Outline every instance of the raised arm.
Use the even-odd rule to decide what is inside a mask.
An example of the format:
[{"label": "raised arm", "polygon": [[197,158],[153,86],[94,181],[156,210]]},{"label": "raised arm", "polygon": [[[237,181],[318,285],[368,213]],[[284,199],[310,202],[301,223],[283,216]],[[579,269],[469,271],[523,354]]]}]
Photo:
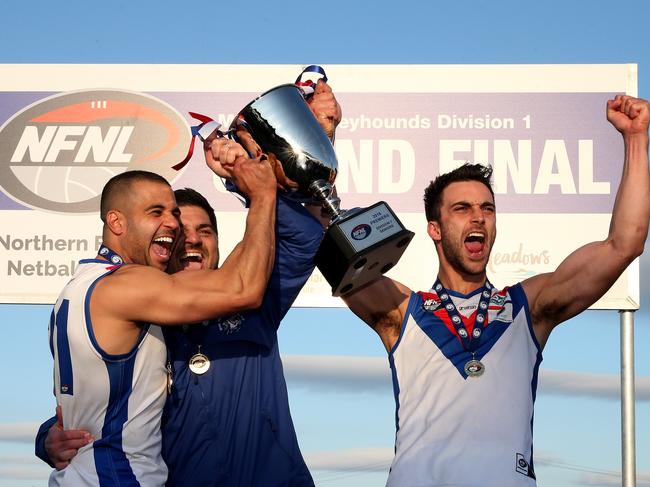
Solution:
[{"label": "raised arm", "polygon": [[[321,206],[317,205],[314,211],[309,204],[304,209],[301,204],[280,196],[277,203],[276,248],[276,259],[263,304],[264,319],[272,326],[276,328],[296,298],[314,268],[313,259],[324,233],[323,228],[330,220],[321,219],[319,214]],[[319,79],[313,95],[308,100],[309,107],[328,137],[333,138],[336,128],[341,120],[341,108],[328,84]],[[231,140],[214,137],[207,139],[204,145],[206,161],[213,171],[221,177],[230,178],[234,162],[247,153],[241,145]]]},{"label": "raised arm", "polygon": [[641,99],[620,95],[607,102],[607,119],[622,134],[625,148],[622,176],[615,201],[608,236],[604,241],[587,244],[569,255],[554,272],[538,276],[524,281],[523,286],[528,298],[535,332],[539,342],[543,347],[553,328],[558,324],[580,313],[600,298],[613,284],[631,262],[642,253],[648,230],[650,215],[650,176],[648,166],[648,127],[650,123],[650,103]]},{"label": "raised arm", "polygon": [[280,322],[287,313],[315,267],[314,257],[320,245],[324,232],[323,226],[301,204],[279,195],[277,207],[277,229],[276,236],[277,242],[276,261],[265,298],[265,302],[275,311],[272,320],[275,327],[279,326]]},{"label": "raised arm", "polygon": [[276,192],[274,175],[265,160],[243,158],[234,165],[232,176],[241,191],[249,197],[250,203],[244,238],[219,270],[184,272],[168,275],[152,267],[129,265],[123,266],[110,277],[98,281],[91,303],[91,313],[109,317],[105,321],[108,329],[112,328],[111,318],[118,322],[140,321],[161,324],[177,324],[195,322],[245,309],[259,307],[272,268],[275,251],[275,208]]},{"label": "raised arm", "polygon": [[343,298],[348,307],[362,320],[370,326],[379,336],[387,351],[390,351],[398,340],[412,290],[402,284],[384,276],[373,283]]}]

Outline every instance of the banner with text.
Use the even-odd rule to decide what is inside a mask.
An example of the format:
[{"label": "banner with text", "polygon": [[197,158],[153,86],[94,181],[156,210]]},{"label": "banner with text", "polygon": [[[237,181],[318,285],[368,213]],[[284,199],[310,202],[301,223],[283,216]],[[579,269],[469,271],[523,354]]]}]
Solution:
[{"label": "banner with text", "polygon": [[[434,248],[427,235],[422,202],[423,191],[430,180],[468,160],[493,165],[499,232],[488,270],[494,284],[506,285],[554,268],[573,250],[586,242],[605,238],[621,170],[623,147],[621,137],[605,119],[605,101],[618,93],[636,94],[636,65],[410,66],[324,66],[344,113],[337,131],[335,148],[340,165],[336,184],[343,208],[364,207],[385,199],[416,237],[400,262],[389,274],[414,289],[428,289],[435,279],[436,261]],[[239,111],[256,96],[275,85],[292,81],[303,67],[296,65],[253,66],[85,65],[0,65],[0,303],[51,303],[72,274],[79,259],[94,255],[100,242],[99,197],[103,184],[113,175],[132,168],[152,170],[166,176],[174,188],[193,187],[205,195],[218,212],[222,256],[227,254],[242,236],[245,210],[204,165],[202,151],[197,150],[187,166],[178,172],[171,168],[186,155],[190,141],[191,111],[201,112],[228,126]],[[638,261],[633,264],[595,308],[636,309],[639,301]],[[321,275],[315,272],[296,303],[300,306],[340,306]]]}]

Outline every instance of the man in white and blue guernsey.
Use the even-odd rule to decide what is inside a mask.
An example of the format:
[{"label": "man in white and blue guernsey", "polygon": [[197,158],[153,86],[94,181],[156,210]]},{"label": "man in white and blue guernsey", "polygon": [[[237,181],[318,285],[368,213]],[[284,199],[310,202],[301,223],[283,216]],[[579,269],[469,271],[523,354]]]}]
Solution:
[{"label": "man in white and blue guernsey", "polygon": [[[289,408],[286,384],[277,344],[277,328],[314,268],[313,259],[324,233],[319,208],[306,208],[279,193],[277,203],[275,264],[261,307],[257,310],[225,315],[217,319],[179,327],[167,327],[163,330],[173,382],[163,413],[162,424],[162,455],[169,469],[168,486],[267,486],[311,487],[314,483],[300,452]],[[185,236],[184,248],[170,263],[169,272],[211,269],[218,267],[219,257],[216,217],[212,208],[202,195],[190,189],[175,190]],[[84,442],[84,431],[62,431],[57,425],[49,431],[47,452],[44,444],[45,432],[55,421],[44,424],[37,445],[37,455],[57,468],[65,468],[69,459]],[[330,139],[341,118],[341,110],[329,86],[321,80],[309,101],[310,107]],[[234,162],[246,154],[241,146],[225,139],[213,139],[206,146],[206,161],[219,176],[230,178]]]},{"label": "man in white and blue guernsey", "polygon": [[184,273],[170,275],[164,272],[180,234],[179,221],[180,212],[169,184],[161,176],[145,171],[129,171],[110,178],[102,193],[100,215],[103,222],[103,243],[96,258],[81,261],[76,272],[57,299],[50,324],[50,342],[54,360],[54,391],[65,428],[86,430],[92,438],[62,470],[55,470],[50,477],[49,486],[163,486],[168,473],[161,456],[160,422],[167,383],[166,352],[160,327],[149,324],[177,325],[257,307],[261,302],[274,261],[276,184],[273,171],[267,161],[241,158],[233,167],[233,177],[240,189],[251,201],[244,238],[219,270],[205,270],[188,275]]},{"label": "man in white and blue guernsey", "polygon": [[532,425],[538,372],[543,349],[554,327],[586,309],[604,294],[634,258],[642,254],[650,217],[650,177],[648,169],[648,126],[650,122],[650,103],[624,95],[607,102],[607,119],[622,134],[625,147],[622,177],[615,201],[608,238],[585,245],[568,256],[553,273],[539,275],[500,290],[493,287],[486,277],[486,266],[496,235],[496,210],[490,180],[491,168],[469,163],[432,181],[424,194],[428,233],[433,240],[439,260],[439,273],[431,290],[417,293],[386,277],[345,299],[350,308],[378,333],[389,355],[396,401],[396,433],[395,454],[387,484],[392,487],[532,487],[536,482],[533,464]]}]

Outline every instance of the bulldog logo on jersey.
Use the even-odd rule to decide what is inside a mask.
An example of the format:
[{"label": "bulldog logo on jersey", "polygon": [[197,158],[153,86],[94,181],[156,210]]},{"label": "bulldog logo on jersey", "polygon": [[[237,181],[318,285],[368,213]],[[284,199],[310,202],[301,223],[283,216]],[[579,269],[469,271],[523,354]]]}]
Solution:
[{"label": "bulldog logo on jersey", "polygon": [[491,307],[502,307],[506,299],[506,294],[499,294],[497,293],[492,296],[490,300],[489,305]]},{"label": "bulldog logo on jersey", "polygon": [[244,320],[244,317],[239,312],[224,318],[220,318],[216,321],[220,331],[228,335],[235,333],[239,331]]},{"label": "bulldog logo on jersey", "polygon": [[507,289],[505,289],[500,292],[492,296],[489,303],[488,312],[488,322],[491,323],[495,321],[506,323],[511,323],[513,320],[513,309],[512,302],[507,293]]}]

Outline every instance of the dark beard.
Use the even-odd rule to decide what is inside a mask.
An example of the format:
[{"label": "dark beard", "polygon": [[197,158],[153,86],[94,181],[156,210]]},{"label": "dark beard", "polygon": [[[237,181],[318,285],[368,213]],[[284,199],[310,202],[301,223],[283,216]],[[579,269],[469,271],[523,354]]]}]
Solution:
[{"label": "dark beard", "polygon": [[478,272],[470,269],[464,264],[461,253],[461,249],[453,245],[448,239],[442,238],[441,241],[442,250],[449,265],[455,270],[461,274],[468,276],[480,276],[485,273],[486,265]]}]

